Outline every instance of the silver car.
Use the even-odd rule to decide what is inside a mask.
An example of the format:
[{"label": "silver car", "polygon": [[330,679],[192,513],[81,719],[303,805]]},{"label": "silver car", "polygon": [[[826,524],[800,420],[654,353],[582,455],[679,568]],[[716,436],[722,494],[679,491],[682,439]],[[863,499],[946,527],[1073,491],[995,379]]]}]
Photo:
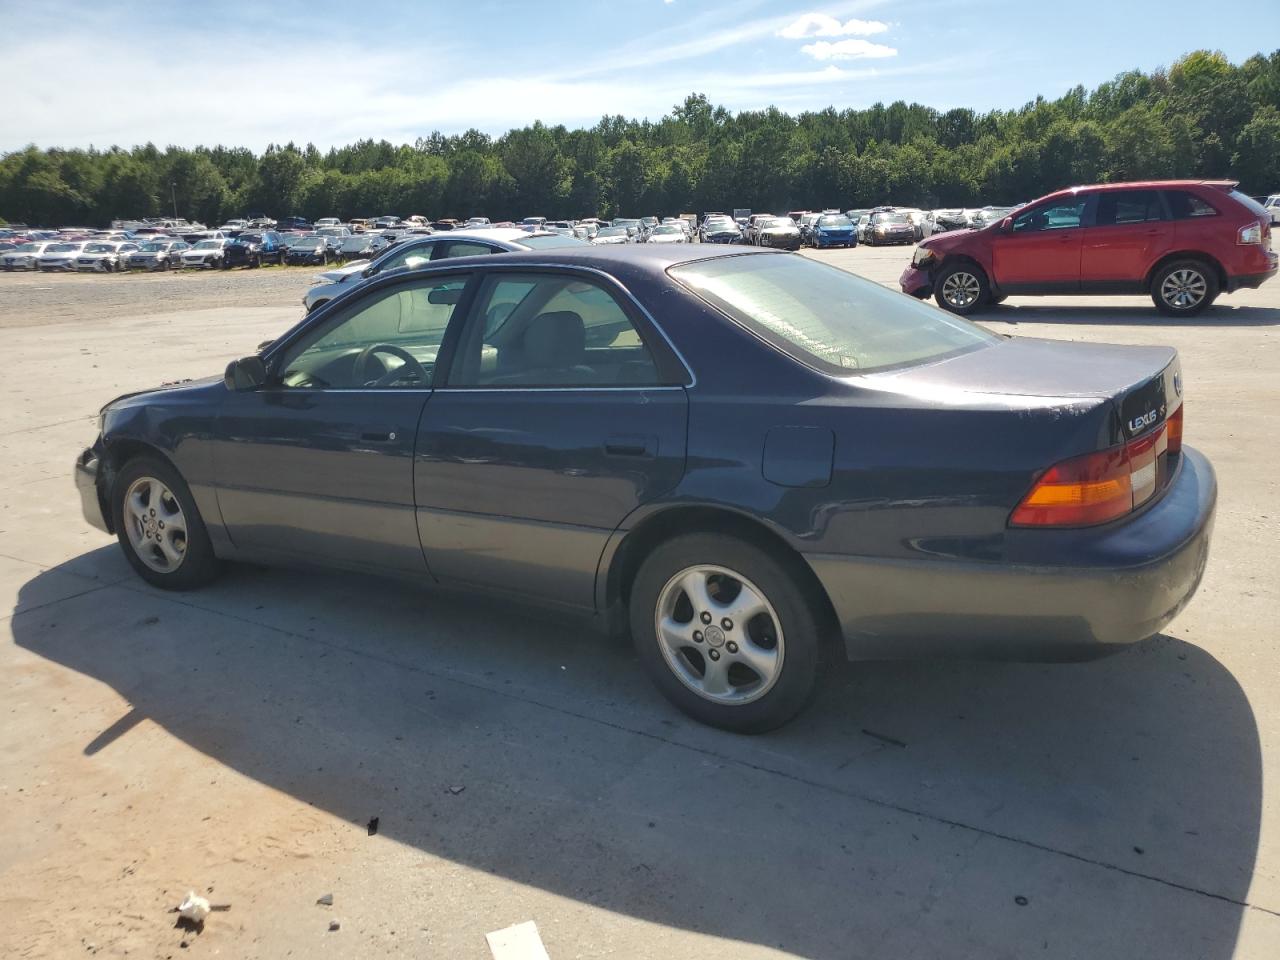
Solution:
[{"label": "silver car", "polygon": [[308,312],[360,285],[368,278],[397,269],[412,269],[440,259],[583,244],[581,240],[543,231],[530,233],[518,228],[489,228],[478,230],[453,230],[403,241],[374,259],[351,262],[342,267],[319,274],[320,285],[312,288],[303,296],[303,304]]}]

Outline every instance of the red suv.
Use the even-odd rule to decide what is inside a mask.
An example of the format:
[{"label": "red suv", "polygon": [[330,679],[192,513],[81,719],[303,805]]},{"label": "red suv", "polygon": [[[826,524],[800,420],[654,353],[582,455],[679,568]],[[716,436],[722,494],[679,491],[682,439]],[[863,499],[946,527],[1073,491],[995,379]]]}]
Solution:
[{"label": "red suv", "polygon": [[899,278],[902,291],[924,299],[932,294],[941,308],[966,315],[1015,294],[1150,294],[1157,308],[1171,316],[1192,316],[1211,304],[1220,292],[1259,286],[1277,273],[1278,257],[1272,250],[1269,212],[1229,181],[1154,181],[1077,187],[1053,193],[980,230],[948,232],[932,236],[918,245],[911,265]]}]

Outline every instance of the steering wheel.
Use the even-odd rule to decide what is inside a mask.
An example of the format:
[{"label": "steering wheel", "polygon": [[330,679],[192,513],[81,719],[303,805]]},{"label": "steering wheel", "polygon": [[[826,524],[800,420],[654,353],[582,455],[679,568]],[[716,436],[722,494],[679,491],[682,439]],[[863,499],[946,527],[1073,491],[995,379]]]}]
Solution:
[{"label": "steering wheel", "polygon": [[[430,382],[430,376],[425,367],[407,351],[390,344],[372,344],[361,351],[355,359],[353,367],[353,382],[367,386],[380,387],[387,386],[403,379],[411,373],[424,387]],[[403,366],[393,369],[370,381],[367,375],[367,367],[372,356],[377,353],[385,353],[403,360]]]}]

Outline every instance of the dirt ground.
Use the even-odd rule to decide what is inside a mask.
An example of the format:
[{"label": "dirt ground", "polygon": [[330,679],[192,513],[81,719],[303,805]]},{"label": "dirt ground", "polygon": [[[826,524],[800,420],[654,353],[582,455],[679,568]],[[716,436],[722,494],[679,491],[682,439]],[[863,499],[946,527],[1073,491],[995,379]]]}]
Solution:
[{"label": "dirt ground", "polygon": [[[522,609],[347,575],[235,567],[210,589],[178,596],[149,589],[130,573],[113,541],[84,524],[71,480],[71,461],[94,436],[96,409],[119,392],[212,373],[295,322],[313,269],[138,277],[0,275],[0,338],[11,368],[0,394],[0,957],[489,957],[485,933],[533,919],[552,958],[966,957],[1275,958],[1280,940],[1280,626],[1280,471],[1280,283],[1227,297],[1201,319],[1171,325],[1141,298],[1013,299],[982,322],[1015,335],[1178,346],[1186,381],[1186,442],[1208,454],[1219,474],[1220,501],[1211,560],[1200,594],[1160,637],[1091,664],[869,663],[838,669],[809,713],[768,737],[740,738],[688,722],[651,689],[630,652],[567,622]],[[910,247],[811,254],[893,286]],[[231,906],[195,933],[176,929],[172,908],[191,889]]]}]

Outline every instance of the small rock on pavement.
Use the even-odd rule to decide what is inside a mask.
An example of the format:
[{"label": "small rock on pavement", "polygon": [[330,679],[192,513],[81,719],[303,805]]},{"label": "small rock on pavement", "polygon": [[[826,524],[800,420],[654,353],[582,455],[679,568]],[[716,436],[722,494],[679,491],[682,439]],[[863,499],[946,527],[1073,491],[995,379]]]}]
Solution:
[{"label": "small rock on pavement", "polygon": [[336,931],[340,930],[341,925],[339,920],[334,919],[330,921],[328,927],[329,931]]},{"label": "small rock on pavement", "polygon": [[334,897],[332,893],[327,893],[316,899],[316,904],[328,906],[332,906],[334,902]]},{"label": "small rock on pavement", "polygon": [[460,794],[467,788],[463,785],[448,786],[448,792],[454,795]]}]

